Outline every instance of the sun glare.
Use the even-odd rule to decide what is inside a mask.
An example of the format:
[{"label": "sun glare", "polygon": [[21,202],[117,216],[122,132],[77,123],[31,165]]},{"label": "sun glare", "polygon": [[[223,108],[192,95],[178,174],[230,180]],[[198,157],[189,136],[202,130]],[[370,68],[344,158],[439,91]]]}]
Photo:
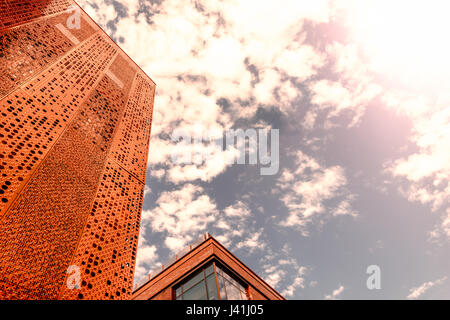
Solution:
[{"label": "sun glare", "polygon": [[450,1],[444,0],[369,0],[365,1],[357,0],[352,2],[351,9],[347,12],[352,35],[356,41],[360,43],[372,69],[378,73],[391,79],[399,81],[404,85],[423,89],[440,90],[450,82],[450,43],[449,39],[450,23]]}]

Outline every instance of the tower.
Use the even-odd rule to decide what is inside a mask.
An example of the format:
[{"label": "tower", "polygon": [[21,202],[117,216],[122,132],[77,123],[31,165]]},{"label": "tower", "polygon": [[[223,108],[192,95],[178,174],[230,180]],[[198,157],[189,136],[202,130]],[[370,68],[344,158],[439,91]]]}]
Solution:
[{"label": "tower", "polygon": [[0,266],[0,299],[127,299],[131,296],[146,172],[155,88],[154,82],[71,0],[0,0]]}]

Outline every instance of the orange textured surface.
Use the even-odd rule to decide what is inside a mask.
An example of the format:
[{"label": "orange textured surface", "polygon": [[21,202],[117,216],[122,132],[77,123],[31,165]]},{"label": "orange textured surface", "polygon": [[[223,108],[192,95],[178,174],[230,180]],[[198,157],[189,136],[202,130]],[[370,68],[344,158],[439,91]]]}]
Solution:
[{"label": "orange textured surface", "polygon": [[[81,29],[69,29],[64,26],[70,14],[64,10],[75,2],[73,1],[0,1],[0,242],[0,299],[127,299],[131,296],[146,172],[155,87],[154,83],[82,12]],[[81,272],[80,288],[68,289],[68,266],[78,266]]]},{"label": "orange textured surface", "polygon": [[74,2],[67,0],[0,0],[0,30],[6,28],[16,26],[30,21],[30,20],[59,13],[64,11]]}]

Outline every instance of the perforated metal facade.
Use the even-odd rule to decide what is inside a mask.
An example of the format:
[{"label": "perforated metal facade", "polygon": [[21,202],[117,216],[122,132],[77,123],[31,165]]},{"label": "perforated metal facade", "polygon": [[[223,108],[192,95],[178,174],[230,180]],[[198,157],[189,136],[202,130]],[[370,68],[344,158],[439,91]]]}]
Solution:
[{"label": "perforated metal facade", "polygon": [[[0,1],[0,285],[0,299],[128,299],[131,295],[148,154],[155,85],[81,9],[80,28],[70,28],[67,23],[77,12],[66,10],[77,4],[70,0]],[[67,272],[70,266],[77,266],[81,272],[80,288],[69,289],[67,283],[72,274]]]}]

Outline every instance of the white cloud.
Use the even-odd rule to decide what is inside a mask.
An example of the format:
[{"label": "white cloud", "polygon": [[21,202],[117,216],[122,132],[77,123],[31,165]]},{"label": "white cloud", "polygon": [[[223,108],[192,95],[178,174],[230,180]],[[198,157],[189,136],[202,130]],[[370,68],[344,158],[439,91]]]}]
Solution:
[{"label": "white cloud", "polygon": [[276,98],[274,94],[275,89],[277,88],[281,81],[281,76],[276,70],[272,69],[263,69],[259,74],[260,80],[255,86],[254,92],[256,99],[257,97],[258,102],[262,104],[273,105],[277,103]]},{"label": "white cloud", "polygon": [[187,239],[184,237],[177,237],[167,236],[164,242],[167,248],[172,252],[176,252],[180,250],[187,245]]},{"label": "white cloud", "polygon": [[210,144],[206,145],[206,144],[197,143],[188,148],[184,148],[179,145],[173,146],[172,150],[179,154],[184,156],[188,154],[192,155],[192,160],[198,154],[205,158],[195,164],[175,165],[170,164],[170,169],[167,170],[169,180],[174,183],[183,183],[181,182],[200,180],[205,182],[209,182],[214,178],[225,171],[232,161],[229,161],[239,154],[239,151],[235,148],[230,147],[225,151],[223,151],[221,146]]},{"label": "white cloud", "polygon": [[304,275],[307,270],[307,268],[302,266],[298,269],[297,274],[297,275],[294,279],[294,280],[281,294],[286,297],[292,297],[297,289],[299,288],[304,289],[305,287],[305,282]]},{"label": "white cloud", "polygon": [[299,81],[303,81],[316,74],[318,68],[324,65],[324,57],[319,53],[310,45],[303,45],[301,46],[297,43],[284,50],[277,58],[275,62],[275,66],[291,77],[297,78]]},{"label": "white cloud", "polygon": [[145,233],[141,232],[139,239],[139,244],[137,252],[136,264],[135,271],[135,279],[138,280],[142,279],[143,277],[147,275],[149,270],[154,268],[157,264],[157,260],[159,257],[157,253],[157,246],[148,244],[143,235]]},{"label": "white cloud", "polygon": [[267,276],[265,277],[265,281],[271,286],[275,288],[278,286],[279,282],[281,282],[284,277],[286,274],[287,273],[283,270],[277,270],[272,272]]},{"label": "white cloud", "polygon": [[435,225],[433,229],[428,233],[430,241],[442,245],[443,242],[448,241],[450,240],[450,209],[449,207],[446,211],[438,221]]},{"label": "white cloud", "polygon": [[325,122],[325,129],[339,125],[335,122],[330,120],[347,112],[351,115],[349,126],[354,126],[359,122],[369,102],[373,100],[379,93],[380,89],[377,85],[361,83],[357,85],[344,85],[341,81],[319,80],[319,81],[312,83],[309,88],[312,95],[311,102],[320,109],[326,109],[330,111],[327,116],[329,121]]},{"label": "white cloud", "polygon": [[138,261],[141,263],[150,263],[155,261],[158,257],[157,252],[156,254],[157,249],[156,246],[144,246],[146,247],[141,247],[138,253]]},{"label": "white cloud", "polygon": [[168,236],[165,243],[171,250],[178,250],[184,247],[190,241],[194,239],[202,233],[207,231],[208,224],[216,220],[217,211],[215,203],[206,195],[201,187],[190,184],[186,184],[180,189],[163,192],[157,200],[155,209],[149,210],[144,210],[142,214],[142,224],[146,226],[150,226],[153,232],[165,232]]},{"label": "white cloud", "polygon": [[336,113],[344,109],[349,108],[353,105],[353,97],[349,89],[345,88],[342,84],[338,82],[334,82],[327,80],[320,80],[320,81],[313,83],[310,89],[313,92],[312,103],[325,107],[329,107],[334,106],[336,109]]},{"label": "white cloud", "polygon": [[347,215],[355,217],[358,215],[356,211],[352,208],[352,206],[351,202],[355,199],[355,195],[348,195],[341,201],[339,203],[336,208],[332,209],[332,213],[334,217],[335,216]]},{"label": "white cloud", "polygon": [[[423,96],[419,96],[398,92],[388,94],[384,97],[387,107],[401,115],[406,116],[410,119],[412,127],[411,141],[417,146],[418,151],[404,158],[386,162],[385,167],[386,172],[399,180],[399,189],[409,201],[417,202],[430,205],[434,211],[447,207],[450,200],[450,154],[447,150],[450,150],[450,112],[450,96],[443,95],[435,102]],[[447,221],[444,214],[440,231],[434,230],[439,233],[449,235]]]},{"label": "white cloud", "polygon": [[165,246],[172,252],[179,251],[203,233],[209,232],[219,241],[229,249],[236,253],[243,252],[250,254],[265,249],[267,245],[262,229],[257,229],[251,211],[243,201],[239,200],[222,211],[218,210],[214,201],[206,194],[204,189],[193,184],[185,184],[181,188],[170,191],[163,192],[155,202],[156,207],[150,210],[144,210],[142,214],[142,229],[141,234],[145,234],[148,227],[152,234],[162,233]]},{"label": "white cloud", "polygon": [[252,213],[251,212],[249,209],[242,201],[238,200],[235,204],[224,209],[224,212],[226,216],[231,217],[241,217],[248,216]]},{"label": "white cloud", "polygon": [[[128,10],[128,16],[119,18],[113,6],[103,1],[80,1],[80,3],[109,34],[113,31],[107,27],[107,23],[118,18],[114,35],[123,40],[121,47],[157,82],[157,88],[152,128],[151,149],[159,152],[149,152],[149,166],[165,169],[167,180],[176,184],[196,180],[209,181],[226,170],[228,165],[220,161],[223,157],[219,154],[207,164],[184,167],[170,163],[170,153],[176,145],[160,134],[171,134],[174,128],[192,126],[198,121],[207,128],[228,129],[236,118],[254,116],[259,104],[275,106],[285,113],[295,112],[291,102],[302,96],[302,92],[286,76],[302,81],[313,76],[324,63],[325,57],[311,46],[304,43],[303,25],[306,20],[315,23],[327,22],[329,18],[329,1],[284,1],[280,2],[266,1],[223,1],[208,0],[196,2],[166,0],[159,3],[145,3],[146,9],[151,16],[151,25],[140,8],[140,1],[124,2]],[[225,114],[215,101],[225,97],[231,104],[230,111]],[[253,87],[254,76],[248,69],[249,63],[258,70],[260,82]],[[239,101],[253,101],[248,106],[242,107]]]},{"label": "white cloud", "polygon": [[417,287],[410,289],[410,293],[407,297],[407,299],[417,299],[420,297],[431,288],[437,285],[439,285],[443,283],[447,278],[446,276],[442,278],[435,281],[428,281]]},{"label": "white cloud", "polygon": [[151,176],[153,179],[153,177],[157,179],[161,179],[166,173],[166,170],[164,169],[150,169]]},{"label": "white cloud", "polygon": [[118,14],[113,6],[109,4],[104,1],[98,1],[81,0],[77,1],[77,2],[96,23],[102,26],[103,30],[109,34],[112,34],[112,29],[107,26],[108,21],[114,20],[118,15]]},{"label": "white cloud", "polygon": [[336,289],[330,294],[325,296],[324,299],[327,300],[334,300],[338,298],[341,295],[345,288],[341,285],[338,289]]},{"label": "white cloud", "polygon": [[[355,217],[356,213],[351,207],[351,203],[353,196],[346,191],[347,180],[345,176],[344,171],[341,166],[325,167],[321,166],[316,160],[300,151],[296,155],[296,171],[283,170],[277,184],[281,191],[281,200],[289,210],[289,216],[281,222],[281,225],[287,227],[295,227],[299,229],[306,235],[307,233],[306,226],[315,219],[329,211],[333,215],[351,215]],[[324,202],[332,199],[336,200],[341,199],[336,207],[327,208]]]},{"label": "white cloud", "polygon": [[292,297],[298,289],[305,289],[306,275],[310,268],[300,265],[292,255],[291,249],[289,245],[285,244],[282,249],[275,252],[270,247],[265,251],[265,255],[261,260],[263,278],[272,286],[280,291],[283,296],[288,297]]},{"label": "white cloud", "polygon": [[308,130],[312,130],[314,127],[316,122],[317,114],[317,113],[311,110],[309,110],[306,114],[302,124],[304,129]]},{"label": "white cloud", "polygon": [[249,237],[248,237],[244,240],[239,242],[237,245],[237,249],[247,248],[251,254],[254,250],[260,249],[258,250],[262,250],[264,249],[266,245],[264,241],[262,241],[261,237],[263,233],[263,232],[262,228],[260,231],[254,233]]},{"label": "white cloud", "polygon": [[264,236],[264,229],[260,228],[258,229],[255,222],[255,218],[248,206],[243,200],[237,200],[234,204],[225,208],[217,218],[216,222],[214,223],[215,231],[215,238],[232,251],[238,253],[245,252],[245,254],[252,254],[258,251],[261,251],[267,248],[267,243]]},{"label": "white cloud", "polygon": [[151,193],[151,188],[147,185],[145,185],[144,190],[144,198],[149,194]]},{"label": "white cloud", "polygon": [[337,42],[333,42],[327,46],[326,51],[327,57],[332,63],[331,70],[338,76],[338,80],[319,79],[309,84],[309,88],[311,95],[311,102],[313,106],[306,115],[304,122],[306,129],[313,129],[317,115],[325,110],[327,117],[323,128],[328,129],[343,124],[342,120],[338,123],[335,118],[343,115],[347,116],[346,122],[349,127],[354,126],[359,123],[362,116],[366,108],[371,101],[381,93],[382,89],[379,85],[375,83],[370,71],[367,67],[359,48],[356,44],[344,44]]},{"label": "white cloud", "polygon": [[448,208],[447,211],[447,215],[443,217],[442,226],[444,233],[445,231],[446,236],[450,238],[450,208]]}]

